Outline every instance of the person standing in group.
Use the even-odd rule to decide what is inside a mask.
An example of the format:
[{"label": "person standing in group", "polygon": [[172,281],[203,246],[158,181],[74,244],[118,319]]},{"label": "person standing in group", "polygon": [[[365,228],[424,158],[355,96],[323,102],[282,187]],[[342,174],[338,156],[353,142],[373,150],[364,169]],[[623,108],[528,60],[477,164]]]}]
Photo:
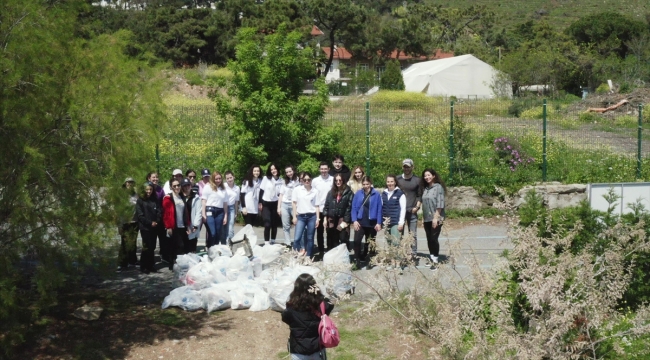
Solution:
[{"label": "person standing in group", "polygon": [[228,214],[225,212],[228,208],[228,196],[223,181],[222,176],[218,171],[214,171],[211,176],[209,185],[204,187],[201,198],[202,202],[202,217],[208,228],[208,232],[206,242],[206,249],[218,244],[220,239],[222,228],[228,221]]},{"label": "person standing in group", "polygon": [[360,166],[355,166],[352,172],[352,176],[348,182],[347,185],[355,195],[359,190],[363,189],[362,188],[362,179],[365,175],[365,173],[362,167]]},{"label": "person standing in group", "polygon": [[347,184],[351,177],[351,173],[349,168],[344,164],[344,156],[340,154],[336,154],[333,158],[332,164],[333,168],[329,170],[329,175],[333,177],[338,174],[341,174],[344,180],[344,183]]},{"label": "person standing in group", "polygon": [[319,326],[321,319],[321,303],[324,303],[325,312],[328,316],[334,307],[327,298],[325,298],[319,289],[315,279],[309,274],[304,273],[299,275],[294,284],[294,288],[290,295],[286,304],[286,308],[282,313],[282,321],[290,326],[290,333],[288,344],[291,360],[319,360],[327,358],[325,350],[320,344]]},{"label": "person standing in group", "polygon": [[184,218],[185,204],[181,195],[181,182],[175,179],[170,180],[172,191],[163,198],[163,221],[169,241],[169,270],[173,270],[173,266],[176,261],[176,258],[183,246],[187,242],[188,237]]},{"label": "person standing in group", "polygon": [[408,227],[409,232],[412,233],[413,238],[412,251],[412,255],[414,259],[417,259],[417,227],[418,217],[417,213],[421,206],[420,191],[420,178],[413,174],[414,166],[412,159],[405,159],[402,164],[403,174],[397,177],[397,185],[404,193],[406,197],[406,208],[405,223]]},{"label": "person standing in group", "polygon": [[164,184],[163,189],[165,194],[168,194],[172,192],[171,185],[171,180],[175,179],[179,181],[179,183],[182,182],[183,178],[183,174],[182,170],[178,169],[174,169],[172,173],[172,178]]},{"label": "person standing in group", "polygon": [[192,253],[196,253],[197,249],[197,244],[202,222],[202,201],[196,192],[193,191],[192,186],[193,185],[190,179],[186,177],[181,184],[181,195],[185,203],[184,222],[186,223],[187,240],[183,245],[183,254]]},{"label": "person standing in group", "polygon": [[121,240],[118,256],[118,260],[119,264],[117,268],[117,273],[128,267],[137,265],[137,237],[138,227],[137,218],[135,215],[135,209],[138,197],[135,188],[135,180],[130,177],[125,179],[122,185],[124,199],[120,199],[121,203],[119,209],[118,233],[120,234]]},{"label": "person standing in group", "polygon": [[387,224],[386,233],[389,234],[388,241],[396,245],[399,244],[405,220],[406,206],[406,198],[402,190],[396,186],[396,175],[389,174],[386,178],[386,188],[382,193],[382,219],[389,219]]},{"label": "person standing in group", "polygon": [[283,181],[280,177],[279,171],[277,167],[273,162],[267,167],[266,175],[262,180],[260,187],[260,192],[259,197],[262,200],[259,205],[259,211],[261,211],[264,225],[264,235],[265,243],[273,245],[276,239],[278,226],[281,222],[278,213],[278,195]]},{"label": "person standing in group", "polygon": [[[157,231],[159,252],[162,262],[169,262],[168,249],[168,240],[164,226],[158,226],[156,230]],[[162,202],[165,195],[164,189],[159,184],[159,174],[155,172],[151,172],[147,174],[146,180],[153,184],[153,188],[156,195],[156,199],[158,203],[158,208],[162,210]]]},{"label": "person standing in group", "polygon": [[[295,226],[293,249],[312,258],[313,252],[314,232],[320,221],[320,198],[318,190],[313,187],[311,177],[307,172],[302,176],[303,186],[299,186],[294,189],[292,193],[293,218],[293,222]],[[305,237],[303,247],[299,247],[302,243],[303,234]]]},{"label": "person standing in group", "polygon": [[338,173],[334,176],[334,183],[331,189],[327,195],[322,215],[324,226],[327,232],[327,248],[331,250],[343,242],[348,247],[349,235],[349,226],[351,223],[351,218],[352,202],[354,195],[350,189],[346,184],[342,174]]},{"label": "person standing in group", "polygon": [[209,184],[211,175],[209,169],[205,168],[201,171],[202,180],[197,183],[198,185],[198,191],[199,197],[201,197],[203,192],[203,187],[204,189],[205,185]]},{"label": "person standing in group", "polygon": [[245,224],[254,226],[259,209],[259,197],[261,181],[261,167],[258,165],[252,165],[249,169],[242,183],[241,190],[240,200],[242,208],[242,213],[244,216]]},{"label": "person standing in group", "polygon": [[153,183],[147,182],[144,186],[144,192],[138,199],[136,205],[136,215],[142,239],[142,249],[140,261],[140,271],[146,274],[156,271],[154,267],[155,264],[154,253],[156,245],[156,240],[158,232],[158,228],[164,228],[161,223],[161,207],[158,203],[157,196],[155,192]]},{"label": "person standing in group", "polygon": [[[351,219],[353,222],[355,232],[354,241],[354,248],[357,269],[361,269],[361,261],[366,261],[370,245],[376,237],[377,232],[381,229],[382,203],[380,194],[372,185],[372,181],[370,177],[364,176],[362,180],[363,188],[356,193],[353,199]],[[364,236],[366,241],[366,245],[364,250],[361,249]],[[367,269],[371,266],[368,258]]]},{"label": "person standing in group", "polygon": [[[329,166],[327,162],[324,161],[320,163],[319,170],[320,176],[314,179],[312,186],[318,191],[319,195],[320,212],[322,213],[324,205],[327,195],[332,188],[333,184],[333,177],[329,175]],[[318,251],[320,252],[321,259],[325,252],[324,241],[324,227],[322,223],[319,223],[316,228],[317,236]]]},{"label": "person standing in group", "polygon": [[226,228],[222,229],[221,236],[221,243],[228,244],[228,240],[231,240],[234,236],[234,227],[236,218],[238,214],[240,188],[235,183],[235,178],[232,171],[225,171],[226,186],[225,187],[228,201],[227,220]]},{"label": "person standing in group", "polygon": [[295,187],[300,184],[298,176],[295,168],[292,164],[285,166],[285,174],[283,183],[281,188],[278,202],[280,206],[278,208],[278,213],[281,217],[286,246],[293,243],[290,233],[293,215],[292,214],[292,193]]},{"label": "person standing in group", "polygon": [[195,193],[200,199],[198,192],[199,188],[197,180],[197,175],[195,171],[191,169],[187,169],[185,173],[185,178],[189,180],[191,183],[191,191]]},{"label": "person standing in group", "polygon": [[423,170],[421,183],[422,195],[421,194],[423,213],[423,222],[430,254],[431,265],[431,269],[435,270],[439,261],[439,238],[445,215],[445,202],[446,186],[436,171],[430,168]]}]

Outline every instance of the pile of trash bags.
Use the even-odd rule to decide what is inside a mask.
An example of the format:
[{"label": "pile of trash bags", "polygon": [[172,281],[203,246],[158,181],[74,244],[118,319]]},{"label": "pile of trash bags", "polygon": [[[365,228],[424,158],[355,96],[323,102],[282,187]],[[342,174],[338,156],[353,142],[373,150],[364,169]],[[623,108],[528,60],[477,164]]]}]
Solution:
[{"label": "pile of trash bags", "polygon": [[326,253],[322,262],[312,263],[309,259],[291,252],[282,244],[261,246],[257,245],[257,239],[249,225],[235,235],[234,240],[241,239],[245,233],[252,246],[253,254],[250,258],[244,255],[244,249],[239,248],[234,255],[227,245],[216,245],[208,249],[208,254],[201,257],[196,254],[187,254],[178,257],[174,269],[174,290],[163,300],[162,308],[176,306],[188,311],[204,309],[209,313],[216,310],[235,309],[248,309],[252,311],[263,311],[269,309],[280,311],[284,310],[289,296],[293,289],[296,278],[303,273],[311,274],[316,280],[325,297],[340,297],[353,290],[353,283],[351,273],[351,265],[346,245],[342,244]]}]

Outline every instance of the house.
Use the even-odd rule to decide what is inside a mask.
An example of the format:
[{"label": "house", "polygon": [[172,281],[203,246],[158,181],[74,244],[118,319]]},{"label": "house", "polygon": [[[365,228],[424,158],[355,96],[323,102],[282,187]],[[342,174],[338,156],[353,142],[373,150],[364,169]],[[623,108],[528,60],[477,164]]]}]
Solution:
[{"label": "house", "polygon": [[[349,79],[356,73],[357,69],[369,70],[373,70],[377,72],[379,77],[385,69],[385,65],[375,65],[372,59],[357,59],[353,57],[351,53],[344,48],[334,46],[334,55],[331,68],[326,77],[326,82],[338,81],[342,80]],[[435,54],[429,57],[423,56],[415,57],[408,55],[402,51],[393,50],[389,59],[397,59],[400,63],[402,70],[413,63],[426,60],[449,58],[454,56],[453,53],[446,53],[438,49]],[[330,57],[331,47],[320,47],[324,54],[326,59]]]}]

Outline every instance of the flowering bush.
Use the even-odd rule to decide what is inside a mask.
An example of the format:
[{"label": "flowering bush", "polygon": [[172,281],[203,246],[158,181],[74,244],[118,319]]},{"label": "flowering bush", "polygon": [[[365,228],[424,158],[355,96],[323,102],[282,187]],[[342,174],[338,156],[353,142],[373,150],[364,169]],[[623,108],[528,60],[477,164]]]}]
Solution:
[{"label": "flowering bush", "polygon": [[509,166],[510,170],[514,172],[518,167],[525,166],[535,162],[535,159],[527,155],[521,150],[521,146],[517,142],[506,137],[501,137],[494,140],[494,148],[496,152],[496,162],[505,164]]}]

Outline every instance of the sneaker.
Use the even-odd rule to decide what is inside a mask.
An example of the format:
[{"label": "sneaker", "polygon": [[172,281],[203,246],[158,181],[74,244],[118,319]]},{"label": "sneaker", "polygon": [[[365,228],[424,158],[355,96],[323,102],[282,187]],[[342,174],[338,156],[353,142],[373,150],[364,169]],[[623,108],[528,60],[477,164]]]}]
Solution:
[{"label": "sneaker", "polygon": [[275,240],[273,239],[272,238],[269,242],[270,245],[274,245],[275,244]]},{"label": "sneaker", "polygon": [[116,270],[116,273],[121,273],[123,269],[122,266],[118,266]]},{"label": "sneaker", "polygon": [[170,262],[166,259],[161,258],[161,262],[164,263],[168,263]]},{"label": "sneaker", "polygon": [[438,264],[436,263],[432,263],[430,266],[430,270],[433,271],[439,270],[438,269]]},{"label": "sneaker", "polygon": [[372,269],[372,265],[369,263],[365,266],[365,270],[370,270]]},{"label": "sneaker", "polygon": [[431,255],[430,254],[430,259],[433,264],[438,264],[439,262],[438,257]]}]

